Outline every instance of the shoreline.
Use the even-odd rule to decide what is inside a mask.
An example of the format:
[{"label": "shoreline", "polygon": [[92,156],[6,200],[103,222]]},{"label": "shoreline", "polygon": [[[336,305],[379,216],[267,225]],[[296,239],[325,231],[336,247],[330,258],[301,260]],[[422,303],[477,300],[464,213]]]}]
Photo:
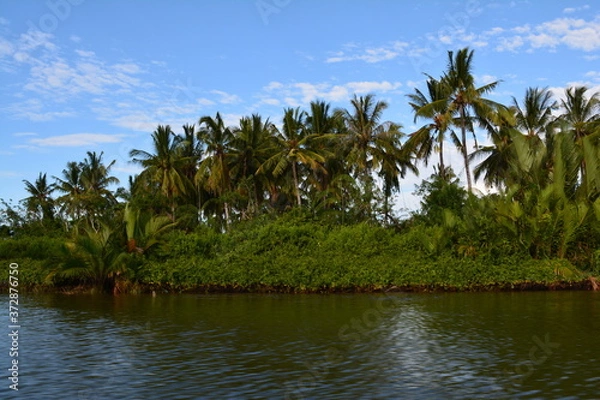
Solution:
[{"label": "shoreline", "polygon": [[[180,286],[149,284],[136,284],[120,282],[116,285],[113,293],[103,293],[113,295],[196,294],[358,294],[381,293],[458,293],[509,292],[556,291],[600,291],[600,278],[590,277],[577,281],[531,282],[527,281],[510,283],[476,284],[463,287],[449,286],[439,284],[419,285],[407,285],[332,287],[312,289],[297,287],[261,285],[240,286],[236,285],[201,285],[185,287]],[[53,293],[69,295],[102,293],[98,288],[92,285],[81,284],[76,286],[61,286],[35,285],[20,287],[20,293],[25,294]],[[8,294],[8,285],[0,285],[0,293]]]}]

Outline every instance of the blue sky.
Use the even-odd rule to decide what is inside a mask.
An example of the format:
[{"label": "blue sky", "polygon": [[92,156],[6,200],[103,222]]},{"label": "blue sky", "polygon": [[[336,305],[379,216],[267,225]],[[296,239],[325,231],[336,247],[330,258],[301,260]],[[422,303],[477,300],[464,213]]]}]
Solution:
[{"label": "blue sky", "polygon": [[[513,95],[520,100],[528,86],[551,87],[558,99],[565,87],[578,83],[600,90],[600,8],[590,1],[431,1],[253,0],[173,1],[60,0],[3,0],[0,9],[0,116],[2,123],[0,154],[0,198],[17,201],[26,196],[22,179],[34,181],[40,171],[58,177],[68,161],[82,161],[87,151],[104,151],[105,161],[117,160],[112,172],[126,185],[128,176],[140,170],[129,162],[128,152],[134,148],[150,150],[150,134],[158,124],[170,124],[177,133],[183,125],[220,111],[231,125],[242,116],[257,112],[279,124],[284,106],[305,106],[313,99],[327,100],[334,106],[348,107],[351,95],[373,93],[390,104],[383,119],[401,123],[408,134],[416,129],[405,95],[424,86],[424,72],[439,77],[447,63],[447,51],[469,46],[475,50],[474,71],[479,83],[503,80],[490,98],[507,104]],[[399,208],[416,208],[419,202],[412,194],[415,185],[432,172],[423,167],[420,176],[407,176],[397,201]],[[447,145],[447,157],[460,175],[463,171],[457,152]]]}]

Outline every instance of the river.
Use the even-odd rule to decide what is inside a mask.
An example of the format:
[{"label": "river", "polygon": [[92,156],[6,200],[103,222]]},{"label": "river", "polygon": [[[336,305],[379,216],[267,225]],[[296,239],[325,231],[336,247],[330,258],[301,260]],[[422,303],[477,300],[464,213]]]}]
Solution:
[{"label": "river", "polygon": [[[9,388],[10,380],[5,378],[0,398],[43,399],[312,399],[414,399],[541,398],[587,399],[600,398],[600,292],[524,292],[508,293],[273,295],[250,294],[123,296],[45,294],[21,295],[19,307],[18,357],[8,357],[12,338],[6,334],[0,344],[5,377],[13,359],[18,359],[18,393]],[[9,325],[7,311],[0,321],[5,328]]]}]

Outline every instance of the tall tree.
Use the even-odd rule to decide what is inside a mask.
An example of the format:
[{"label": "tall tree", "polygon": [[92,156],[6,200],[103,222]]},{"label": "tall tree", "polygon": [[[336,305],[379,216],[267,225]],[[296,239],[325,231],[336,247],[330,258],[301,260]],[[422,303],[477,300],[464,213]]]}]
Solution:
[{"label": "tall tree", "polygon": [[[345,118],[347,127],[346,142],[348,150],[347,159],[350,163],[355,174],[361,182],[363,187],[363,205],[366,209],[367,214],[371,217],[371,201],[374,195],[375,186],[373,182],[372,171],[378,169],[385,161],[386,165],[382,171],[386,184],[393,184],[394,180],[393,174],[404,170],[409,165],[398,150],[400,145],[399,140],[403,135],[398,124],[387,122],[381,123],[382,113],[387,107],[387,103],[382,101],[374,101],[374,95],[370,94],[365,96],[355,97],[351,100],[352,109],[345,112]],[[401,170],[397,168],[402,160]]]},{"label": "tall tree", "polygon": [[474,122],[479,122],[482,126],[493,110],[498,107],[498,104],[482,97],[490,92],[498,85],[498,81],[492,82],[479,87],[475,87],[475,80],[472,70],[472,62],[474,51],[464,47],[455,54],[452,50],[448,52],[448,63],[447,70],[442,79],[451,88],[450,101],[450,109],[457,114],[454,123],[460,129],[461,137],[453,137],[463,157],[468,191],[472,193],[472,182],[467,144],[467,131],[471,132],[476,139],[474,128]]},{"label": "tall tree", "polygon": [[316,134],[308,134],[306,123],[306,113],[297,108],[286,108],[284,112],[282,131],[277,133],[275,137],[277,151],[261,166],[260,170],[266,169],[271,171],[275,177],[282,175],[291,168],[292,177],[294,186],[294,193],[297,205],[301,207],[302,203],[300,192],[300,166],[306,166],[308,170],[313,172],[320,171],[326,173],[323,163],[325,162],[325,156],[317,149],[312,146],[320,135]]},{"label": "tall tree", "polygon": [[24,199],[26,209],[30,215],[34,216],[35,219],[42,222],[54,220],[54,201],[51,195],[54,190],[53,185],[49,184],[47,180],[47,173],[42,174],[41,171],[34,183],[24,180],[25,190],[31,195]]},{"label": "tall tree", "polygon": [[600,194],[600,167],[597,160],[600,155],[598,149],[599,142],[597,133],[600,132],[600,93],[596,92],[588,96],[587,93],[589,89],[586,86],[570,87],[565,92],[565,98],[561,102],[561,106],[564,111],[558,118],[563,125],[563,129],[567,130],[571,136],[576,146],[579,163],[579,173],[583,192],[592,197],[595,197]]},{"label": "tall tree", "polygon": [[55,200],[60,206],[61,213],[64,213],[66,218],[69,218],[73,221],[78,221],[84,213],[84,197],[85,189],[81,178],[82,170],[81,163],[73,162],[69,162],[66,167],[62,172],[62,178],[56,177],[52,177],[56,180],[55,187],[56,190],[64,194]]},{"label": "tall tree", "polygon": [[373,94],[359,97],[355,95],[351,101],[351,109],[345,111],[345,119],[347,127],[346,142],[348,149],[348,160],[352,166],[356,175],[359,176],[363,184],[367,184],[371,179],[371,173],[374,168],[377,168],[380,159],[378,158],[379,152],[376,145],[377,136],[385,133],[385,126],[381,124],[382,113],[389,105],[383,101],[375,101]]},{"label": "tall tree", "polygon": [[530,137],[540,137],[547,134],[554,120],[552,113],[557,107],[557,102],[553,100],[551,92],[546,88],[533,88],[529,87],[526,91],[522,106],[514,97],[512,98],[513,106],[516,111],[516,126],[524,131],[524,133]]},{"label": "tall tree", "polygon": [[233,136],[232,129],[226,126],[224,121],[218,112],[215,117],[205,116],[199,119],[199,124],[200,128],[198,136],[205,147],[202,161],[196,174],[195,179],[198,185],[203,187],[222,201],[223,206],[222,211],[224,215],[225,225],[229,224],[230,219],[229,202],[226,197],[232,189],[229,160],[229,149]]},{"label": "tall tree", "polygon": [[245,216],[256,212],[264,197],[265,190],[268,185],[268,176],[262,171],[258,174],[258,169],[272,154],[275,148],[275,137],[276,127],[268,119],[264,120],[257,113],[249,117],[243,117],[240,121],[239,128],[235,130],[233,139],[230,146],[231,166],[231,172],[237,186],[238,193],[247,198],[247,203],[242,212]]},{"label": "tall tree", "polygon": [[114,204],[116,201],[114,194],[109,188],[110,185],[120,183],[116,177],[110,175],[110,170],[117,160],[114,160],[107,165],[102,161],[103,153],[87,152],[87,156],[81,164],[81,181],[86,195],[87,201],[90,207],[101,208],[108,204]]},{"label": "tall tree", "polygon": [[415,93],[407,95],[410,100],[409,104],[413,110],[415,123],[419,119],[423,118],[431,121],[410,135],[404,146],[406,150],[415,154],[418,159],[424,160],[425,165],[428,165],[428,161],[433,151],[439,152],[439,161],[438,168],[441,178],[444,179],[446,170],[443,154],[443,146],[446,133],[452,121],[452,116],[449,109],[449,97],[451,93],[451,87],[444,81],[428,76],[427,85],[427,92],[425,93],[415,88]]},{"label": "tall tree", "polygon": [[341,109],[332,110],[330,104],[323,101],[312,101],[306,119],[306,127],[307,133],[321,139],[314,142],[314,148],[323,154],[326,154],[326,159],[323,165],[324,169],[315,170],[309,178],[311,182],[311,187],[314,187],[318,193],[326,192],[331,182],[340,174],[346,175],[347,171],[344,150],[340,144],[346,129],[344,121],[344,113]]},{"label": "tall tree", "polygon": [[175,221],[175,216],[176,200],[177,196],[184,194],[186,190],[185,175],[181,172],[182,162],[179,148],[182,138],[173,133],[169,125],[159,125],[152,135],[153,147],[153,153],[137,149],[131,150],[130,154],[133,162],[141,165],[145,169],[141,173],[149,176],[151,180],[155,181],[160,185],[161,191],[168,199],[171,206],[171,219]]},{"label": "tall tree", "polygon": [[409,170],[418,175],[418,170],[413,161],[412,152],[402,147],[401,140],[404,135],[400,130],[400,126],[391,122],[387,122],[380,133],[376,136],[375,141],[380,168],[377,174],[383,179],[384,209],[384,217],[387,223],[391,218],[391,209],[389,201],[394,191],[400,189],[400,178],[404,178],[405,174]]},{"label": "tall tree", "polygon": [[566,88],[565,95],[565,99],[561,100],[561,106],[564,111],[559,117],[560,120],[566,122],[574,134],[576,141],[578,141],[585,136],[590,135],[600,119],[600,93],[597,92],[588,97],[586,94],[589,89],[584,86]]}]

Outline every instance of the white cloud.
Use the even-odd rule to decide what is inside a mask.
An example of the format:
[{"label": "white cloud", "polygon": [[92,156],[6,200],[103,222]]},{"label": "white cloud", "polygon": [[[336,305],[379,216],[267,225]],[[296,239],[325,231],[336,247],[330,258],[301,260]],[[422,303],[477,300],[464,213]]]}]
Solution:
[{"label": "white cloud", "polygon": [[75,51],[79,56],[84,57],[91,57],[95,56],[95,53],[93,51],[75,50]]},{"label": "white cloud", "polygon": [[575,7],[568,7],[563,9],[563,13],[567,14],[571,14],[580,11],[587,10],[591,7],[588,5],[583,5],[585,6]]},{"label": "white cloud", "polygon": [[5,178],[16,178],[21,177],[21,174],[19,172],[7,170],[0,170],[0,177]]},{"label": "white cloud", "polygon": [[498,81],[498,78],[495,76],[486,74],[481,76],[476,76],[476,80],[481,82],[484,86],[485,85]]},{"label": "white cloud", "polygon": [[40,48],[52,51],[56,50],[57,46],[52,42],[54,36],[51,34],[42,32],[38,30],[29,30],[28,32],[21,34],[18,42],[19,44],[18,46],[21,51],[25,52],[29,52],[36,49]]},{"label": "white cloud", "polygon": [[75,134],[71,134],[55,136],[44,138],[29,139],[29,143],[37,146],[48,147],[72,147],[91,146],[108,143],[118,143],[122,141],[124,135],[97,134],[91,133],[79,133]]},{"label": "white cloud", "polygon": [[140,80],[132,75],[140,71],[139,67],[132,64],[118,64],[108,67],[92,56],[87,54],[73,65],[60,57],[46,62],[40,61],[31,67],[29,80],[24,89],[49,96],[57,100],[64,100],[83,93],[93,94],[97,95],[120,89],[127,90],[140,85]]},{"label": "white cloud", "polygon": [[11,105],[1,109],[0,110],[14,118],[27,119],[33,121],[40,122],[53,120],[59,118],[71,117],[75,115],[75,113],[72,109],[68,108],[60,110],[48,110],[48,106],[38,99],[28,99],[24,101],[13,103]]},{"label": "white cloud", "polygon": [[496,50],[500,52],[507,51],[514,52],[523,46],[525,42],[521,36],[515,36],[511,38],[500,38],[500,44],[496,45]]},{"label": "white cloud", "polygon": [[409,45],[407,42],[395,41],[383,46],[377,47],[361,47],[354,43],[345,44],[343,51],[332,52],[330,57],[325,60],[326,63],[334,63],[346,61],[353,61],[357,60],[369,63],[377,63],[394,59],[403,54],[404,54]]},{"label": "white cloud", "polygon": [[238,103],[242,101],[240,97],[234,94],[230,94],[224,91],[216,90],[212,90],[210,93],[216,94],[220,97],[219,102],[223,104],[233,104]]},{"label": "white cloud", "polygon": [[81,37],[80,37],[76,35],[72,35],[68,38],[75,43],[80,43],[82,41]]},{"label": "white cloud", "polygon": [[261,104],[265,104],[273,106],[278,106],[281,104],[280,100],[273,98],[264,98],[258,103]]},{"label": "white cloud", "polygon": [[595,50],[600,49],[600,18],[598,16],[593,20],[589,20],[569,18],[558,18],[532,27],[527,25],[512,28],[511,31],[517,33],[517,35],[511,36],[502,36],[497,39],[501,42],[496,46],[496,51],[515,51],[522,48],[526,45],[530,46],[528,50],[544,48],[554,49],[562,45],[577,50],[581,50],[588,52]]},{"label": "white cloud", "polygon": [[484,35],[496,35],[505,32],[505,29],[500,27],[495,27],[485,32],[484,31]]},{"label": "white cloud", "polygon": [[195,101],[197,101],[197,104],[204,106],[208,106],[216,104],[215,103],[215,102],[209,99],[205,98],[199,98]]},{"label": "white cloud", "polygon": [[133,63],[123,63],[121,64],[116,64],[112,66],[112,69],[119,72],[126,74],[137,74],[143,71],[141,69],[137,64]]},{"label": "white cloud", "polygon": [[397,89],[403,85],[399,82],[393,82],[393,83],[386,81],[379,82],[369,81],[364,81],[360,82],[350,82],[345,85],[352,92],[358,94],[364,94],[372,92],[385,92]]},{"label": "white cloud", "polygon": [[0,38],[0,58],[13,54],[14,50],[14,46],[7,40],[1,37]]},{"label": "white cloud", "polygon": [[[353,94],[362,95],[369,93],[379,94],[397,91],[403,85],[399,82],[379,81],[353,81],[342,84],[335,84],[328,82],[315,83],[303,82],[284,84],[280,82],[271,82],[262,89],[266,93],[265,98],[269,99],[269,104],[274,105],[279,102],[291,107],[306,105],[312,101],[317,100],[322,100],[330,102],[339,102],[348,100]],[[263,99],[262,103],[267,103]]]}]

